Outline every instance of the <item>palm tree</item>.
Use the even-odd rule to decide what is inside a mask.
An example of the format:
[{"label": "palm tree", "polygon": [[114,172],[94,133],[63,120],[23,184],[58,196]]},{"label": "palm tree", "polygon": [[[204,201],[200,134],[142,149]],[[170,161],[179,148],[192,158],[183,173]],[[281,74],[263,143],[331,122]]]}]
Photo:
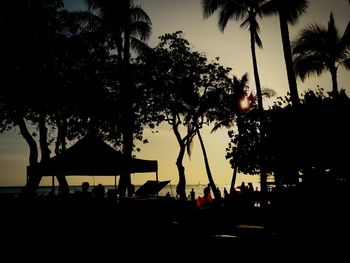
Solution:
[{"label": "palm tree", "polygon": [[[135,115],[133,109],[133,99],[134,89],[131,77],[130,60],[130,53],[131,47],[138,52],[147,46],[142,42],[147,40],[151,33],[151,21],[149,17],[140,6],[136,6],[133,0],[123,0],[119,1],[109,0],[86,0],[90,10],[98,11],[107,34],[109,34],[117,51],[118,62],[123,72],[120,77],[120,81],[125,99],[124,101],[123,126],[123,153],[127,156],[132,156],[133,146],[133,135]],[[124,197],[127,187],[131,186],[131,179],[130,174],[120,175],[119,190],[121,195]]]},{"label": "palm tree", "polygon": [[293,64],[291,47],[289,33],[288,23],[294,25],[297,21],[299,16],[306,12],[309,5],[309,0],[270,0],[264,7],[264,13],[269,15],[278,13],[279,15],[280,28],[283,46],[284,55],[286,67],[289,86],[290,90],[290,94],[293,105],[299,105],[300,103],[298,92],[296,79],[295,72]]},{"label": "palm tree", "polygon": [[343,66],[350,71],[350,21],[348,24],[344,34],[340,36],[331,12],[328,24],[328,28],[316,24],[312,24],[303,29],[294,44],[293,53],[294,51],[294,62],[297,75],[303,80],[311,74],[315,73],[319,75],[326,70],[330,70],[332,81],[332,93],[335,97],[339,93],[337,81],[337,71],[340,66]]},{"label": "palm tree", "polygon": [[[238,137],[241,133],[241,126],[242,113],[240,105],[241,100],[245,95],[245,90],[247,86],[248,79],[248,75],[244,74],[240,80],[235,76],[233,79],[232,83],[226,91],[220,97],[219,102],[220,100],[219,107],[215,113],[216,122],[212,131],[213,132],[222,127],[231,128],[235,122],[237,127],[238,133]],[[233,168],[233,174],[231,182],[230,193],[233,192],[239,166],[239,163],[236,159]],[[236,148],[240,149],[239,144]],[[238,144],[241,142],[238,140]]]},{"label": "palm tree", "polygon": [[238,21],[243,20],[240,26],[243,28],[248,29],[250,33],[250,41],[252,54],[253,68],[255,81],[258,100],[258,106],[261,111],[263,110],[263,106],[261,88],[260,79],[258,70],[255,46],[256,45],[260,48],[262,48],[262,43],[259,34],[260,29],[257,20],[256,21],[257,16],[261,17],[262,13],[261,12],[266,0],[202,0],[202,6],[205,19],[210,16],[219,8],[219,18],[218,25],[220,30],[224,31],[229,20],[234,19]]},{"label": "palm tree", "polygon": [[139,52],[145,46],[144,41],[148,40],[151,34],[151,20],[145,11],[141,7],[134,4],[133,0],[122,0],[118,1],[110,0],[85,0],[90,10],[94,10],[100,18],[102,23],[103,29],[111,38],[117,51],[119,62],[129,63],[130,59],[130,47]]},{"label": "palm tree", "polygon": [[[260,140],[263,141],[265,137],[265,132],[263,114],[263,104],[261,86],[256,57],[255,44],[262,49],[262,43],[258,33],[260,30],[259,25],[256,19],[258,15],[260,18],[265,9],[266,11],[266,0],[202,0],[202,4],[204,15],[204,17],[208,17],[214,13],[218,9],[220,8],[218,25],[221,31],[224,31],[229,19],[243,20],[240,26],[243,28],[248,28],[250,35],[250,40],[252,56],[254,76],[258,101],[258,109],[261,121],[260,130],[261,136]],[[266,176],[263,162],[261,164],[261,188],[263,191],[267,188],[265,186]]]}]

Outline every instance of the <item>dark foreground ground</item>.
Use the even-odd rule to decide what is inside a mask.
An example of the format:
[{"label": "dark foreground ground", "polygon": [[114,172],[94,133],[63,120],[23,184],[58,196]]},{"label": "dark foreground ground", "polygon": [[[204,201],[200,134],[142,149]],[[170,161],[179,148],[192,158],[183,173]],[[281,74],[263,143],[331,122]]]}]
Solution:
[{"label": "dark foreground ground", "polygon": [[316,262],[320,260],[332,262],[348,262],[350,255],[350,215],[349,203],[345,200],[338,202],[313,198],[283,202],[277,202],[265,208],[247,206],[237,202],[225,201],[198,208],[191,202],[183,202],[173,199],[126,199],[118,202],[105,200],[101,201],[84,201],[71,198],[39,198],[35,200],[21,200],[1,197],[1,257],[15,260],[23,257],[28,260],[51,262],[95,261],[102,262],[107,260],[115,262],[189,262],[203,262],[223,260],[233,263],[240,259],[244,262],[252,262],[258,260],[281,262],[299,261],[304,262]]}]

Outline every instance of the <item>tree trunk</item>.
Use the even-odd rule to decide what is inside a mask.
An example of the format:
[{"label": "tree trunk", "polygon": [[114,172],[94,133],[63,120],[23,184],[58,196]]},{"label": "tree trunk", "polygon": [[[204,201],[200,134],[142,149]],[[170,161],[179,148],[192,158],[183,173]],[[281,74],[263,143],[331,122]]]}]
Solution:
[{"label": "tree trunk", "polygon": [[256,86],[258,101],[258,109],[260,121],[260,142],[262,146],[261,148],[260,157],[260,178],[261,176],[260,186],[262,191],[267,191],[266,178],[267,178],[265,166],[265,147],[264,143],[265,139],[265,123],[263,109],[262,90],[261,92],[260,80],[259,78],[257,62],[255,50],[255,40],[253,32],[251,30],[251,46],[253,63],[255,82],[256,82]]},{"label": "tree trunk", "polygon": [[57,135],[55,145],[55,154],[57,155],[65,151],[66,151],[66,138],[67,128],[67,124],[65,119],[61,119],[61,116],[57,115],[56,117]]},{"label": "tree trunk", "polygon": [[45,163],[50,159],[50,155],[51,151],[49,149],[47,139],[47,135],[46,118],[46,114],[42,113],[40,113],[39,116],[39,140],[41,152],[41,159],[40,163]]},{"label": "tree trunk", "polygon": [[288,22],[284,15],[281,13],[279,14],[280,26],[281,33],[283,48],[286,67],[289,86],[291,99],[292,103],[294,106],[298,106],[300,103],[297,86],[296,77],[293,63],[292,54],[289,35]]},{"label": "tree trunk", "polygon": [[62,150],[62,152],[65,152],[66,150],[66,144],[67,128],[67,123],[66,119],[63,118],[62,123],[62,125],[59,139],[60,139]]},{"label": "tree trunk", "polygon": [[179,181],[176,190],[177,195],[180,199],[181,200],[186,200],[187,197],[186,192],[186,184],[185,169],[183,165],[183,160],[186,148],[186,142],[190,144],[190,139],[189,139],[191,135],[189,133],[184,137],[186,138],[182,138],[178,129],[178,124],[176,114],[173,114],[174,117],[171,123],[172,123],[173,130],[179,145],[180,150],[176,161],[176,165],[178,169],[179,177]]},{"label": "tree trunk", "polygon": [[26,141],[28,145],[30,150],[29,161],[29,165],[35,166],[38,162],[38,150],[36,142],[30,133],[23,118],[21,117],[20,116],[17,120],[17,123],[19,127],[20,131],[21,134]]},{"label": "tree trunk", "polygon": [[131,13],[131,7],[130,0],[125,0],[126,4],[125,13],[126,11],[125,17],[130,20],[129,21],[125,21],[124,34],[124,47],[123,51],[124,51],[123,57],[124,63],[127,67],[128,66],[130,62],[130,30],[129,25],[130,27]]},{"label": "tree trunk", "polygon": [[[134,139],[133,126],[134,118],[132,104],[133,106],[133,88],[130,71],[130,38],[129,21],[125,21],[124,34],[123,64],[124,75],[121,77],[123,85],[126,102],[125,105],[124,123],[123,138],[123,152],[125,156],[131,158],[132,156],[133,142],[134,144],[133,137]],[[130,189],[131,183],[131,179],[130,172],[120,175],[118,190],[120,196],[125,196],[127,189]],[[125,17],[130,20],[130,0],[125,0],[126,7],[124,11],[126,12]]]},{"label": "tree trunk", "polygon": [[264,112],[261,112],[260,117],[260,152],[257,154],[260,154],[260,191],[263,192],[267,192],[267,180],[266,161],[266,124],[265,119]]},{"label": "tree trunk", "polygon": [[206,170],[209,182],[213,192],[215,199],[218,199],[218,201],[221,197],[218,191],[212,176],[208,159],[206,151],[202,137],[198,127],[197,128],[197,133],[200,143],[201,146],[204,159],[205,165]]},{"label": "tree trunk", "polygon": [[65,176],[63,175],[57,175],[56,177],[59,184],[59,189],[58,193],[61,195],[65,195],[69,194],[69,186]]},{"label": "tree trunk", "polygon": [[123,43],[122,45],[123,41],[121,36],[122,34],[123,33],[119,32],[119,36],[118,37],[117,36],[115,42],[116,40],[117,52],[118,52],[117,57],[117,61],[119,65],[122,65],[123,59]]},{"label": "tree trunk", "polygon": [[[133,87],[131,79],[130,68],[130,42],[129,21],[125,21],[124,34],[123,62],[123,66],[124,74],[122,77],[122,82],[124,85],[124,93],[126,101],[125,106],[124,122],[123,141],[123,154],[127,157],[132,158],[133,140],[133,115],[132,110],[133,101],[132,97],[133,93]],[[124,174],[120,175],[118,190],[120,196],[125,196],[127,189],[130,189],[131,183],[131,177],[129,172]],[[130,7],[130,0],[125,0],[126,7],[124,11],[126,12],[125,17],[130,20]]]},{"label": "tree trunk", "polygon": [[39,176],[34,173],[35,172],[29,173],[29,171],[35,171],[35,168],[37,166],[38,162],[38,148],[36,142],[30,133],[23,118],[22,117],[18,117],[17,119],[17,123],[19,127],[20,131],[21,134],[26,141],[28,145],[30,150],[29,159],[29,163],[30,167],[34,168],[33,170],[27,170],[27,181],[21,192],[21,195],[31,195],[35,194],[40,181],[38,178]]},{"label": "tree trunk", "polygon": [[235,163],[233,171],[233,175],[232,177],[230,189],[230,193],[231,195],[236,191],[235,188],[235,184],[237,176],[238,166],[238,165],[239,164]]},{"label": "tree trunk", "polygon": [[[132,158],[133,140],[133,130],[131,126],[131,120],[129,119],[124,121],[124,125],[126,125],[126,127],[124,127],[123,134],[123,154],[128,158]],[[130,187],[131,183],[131,177],[130,173],[125,173],[120,175],[118,190],[119,195],[123,197],[126,196],[127,191]]]},{"label": "tree trunk", "polygon": [[[235,184],[237,176],[238,169],[239,167],[238,161],[237,159],[234,165],[232,180],[231,179],[230,193],[236,192],[235,191]],[[242,118],[241,114],[237,114],[237,118],[236,120],[238,132],[238,140],[237,147],[239,152],[241,146],[240,145],[241,137],[240,137],[242,133],[241,131],[242,129]]]},{"label": "tree trunk", "polygon": [[256,54],[255,47],[255,41],[254,32],[252,31],[250,31],[251,39],[251,44],[252,58],[253,66],[254,76],[256,87],[257,96],[258,100],[258,105],[259,111],[262,111],[263,109],[262,90],[261,89],[260,79],[258,69]]},{"label": "tree trunk", "polygon": [[186,200],[186,196],[187,198],[185,187],[186,189],[186,184],[185,169],[183,165],[182,164],[185,151],[186,147],[185,144],[181,144],[180,146],[180,150],[177,158],[176,165],[178,170],[179,176],[179,181],[176,190],[177,195],[180,199],[181,200]]},{"label": "tree trunk", "polygon": [[[66,123],[65,119],[61,120],[59,116],[57,115],[56,123],[57,127],[57,135],[55,147],[55,152],[56,156],[66,151]],[[69,193],[69,188],[68,183],[65,176],[63,175],[57,175],[56,177],[59,184],[59,194],[64,195]]]},{"label": "tree trunk", "polygon": [[330,70],[332,81],[332,94],[335,98],[338,94],[339,95],[338,85],[337,80],[337,68],[335,66],[330,69]]}]

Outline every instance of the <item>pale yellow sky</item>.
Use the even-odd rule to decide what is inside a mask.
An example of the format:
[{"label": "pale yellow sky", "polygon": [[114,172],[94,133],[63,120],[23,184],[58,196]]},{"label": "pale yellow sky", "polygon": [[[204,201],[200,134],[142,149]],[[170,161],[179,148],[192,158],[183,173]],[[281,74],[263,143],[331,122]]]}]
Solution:
[{"label": "pale yellow sky", "polygon": [[[231,21],[223,34],[217,28],[217,19],[216,15],[208,19],[203,19],[199,0],[139,0],[142,6],[152,19],[153,25],[153,34],[149,43],[152,47],[157,44],[159,36],[164,33],[170,33],[181,30],[197,51],[205,53],[211,59],[219,55],[223,64],[233,68],[232,73],[239,77],[248,71],[251,78],[249,83],[252,90],[255,91],[252,69],[249,33],[240,29],[239,23]],[[265,18],[260,22],[261,34],[264,49],[257,52],[260,77],[262,85],[275,90],[279,96],[285,96],[288,88],[277,16],[270,18]],[[143,150],[135,155],[139,158],[158,160],[160,180],[171,180],[174,185],[178,182],[175,162],[178,150],[178,146],[175,137],[167,124],[163,124],[156,135],[146,131],[146,137],[150,140],[149,144],[140,146]],[[22,137],[13,132],[0,135],[0,186],[7,185],[23,185],[25,181],[25,174],[28,156],[28,148]],[[303,16],[295,26],[290,28],[291,40],[295,38],[300,29],[311,23],[318,23],[326,26],[329,19],[330,12],[333,11],[336,23],[342,35],[350,18],[350,7],[347,0],[310,0],[311,4],[307,14]],[[224,156],[228,141],[226,130],[222,130],[212,134],[205,128],[203,135],[206,145],[215,182],[219,184],[231,184],[232,170]],[[186,156],[184,162],[188,184],[207,183],[203,159],[198,139],[196,138],[194,143],[191,161]],[[298,79],[299,94],[308,88],[315,89],[318,85],[326,91],[331,91],[331,81],[328,71],[320,77],[313,76],[303,83]],[[350,95],[350,71],[339,70],[338,83],[340,88],[346,88],[347,94]],[[154,179],[154,175],[137,174],[133,176],[133,183],[142,184],[148,179]],[[95,179],[95,183],[114,184],[113,179],[100,178],[96,176],[89,180]],[[246,177],[240,176],[237,181],[252,181],[256,186],[259,180],[258,176]],[[81,0],[67,0],[68,6],[72,8],[79,8]],[[69,184],[80,184],[85,178],[78,178],[68,177]],[[51,184],[50,179],[46,179],[43,184]],[[272,104],[270,100],[266,105]]]}]

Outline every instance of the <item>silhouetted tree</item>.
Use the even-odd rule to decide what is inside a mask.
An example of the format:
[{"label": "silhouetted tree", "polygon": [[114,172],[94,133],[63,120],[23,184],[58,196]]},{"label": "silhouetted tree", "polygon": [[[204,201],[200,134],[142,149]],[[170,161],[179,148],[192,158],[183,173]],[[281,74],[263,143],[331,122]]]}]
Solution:
[{"label": "silhouetted tree", "polygon": [[[2,49],[3,54],[2,67],[6,69],[4,77],[5,90],[2,94],[3,105],[9,113],[7,116],[12,123],[19,126],[21,132],[28,144],[30,149],[30,154],[29,161],[33,168],[38,164],[38,150],[35,140],[30,133],[26,123],[26,119],[38,124],[40,148],[41,150],[41,163],[45,162],[49,159],[50,151],[48,147],[46,123],[49,105],[48,99],[49,90],[52,90],[52,85],[55,63],[53,48],[53,44],[59,33],[60,25],[58,17],[63,4],[58,1],[23,1],[19,3],[7,3],[2,10],[1,31],[4,49]],[[36,188],[40,181],[41,175],[37,174],[33,174],[28,179],[28,185],[23,189],[29,193],[35,192]]]},{"label": "silhouetted tree", "polygon": [[[135,84],[132,78],[130,66],[130,46],[137,50],[145,49],[146,45],[142,42],[149,38],[151,31],[151,21],[147,14],[138,6],[136,6],[132,0],[123,0],[119,1],[105,0],[87,0],[90,9],[96,10],[101,19],[105,29],[110,35],[114,43],[117,52],[118,60],[122,71],[120,77],[120,81],[123,99],[123,117],[122,121],[123,131],[123,151],[126,156],[132,156],[133,146],[135,114],[133,108],[134,102]],[[131,185],[131,179],[130,174],[125,174],[120,176],[119,189],[120,195],[124,196],[126,192],[126,188]]]},{"label": "silhouetted tree", "polygon": [[[53,138],[49,134],[49,130],[57,129],[55,153],[59,154],[66,146],[66,138],[72,140],[77,136],[85,133],[92,120],[106,121],[105,117],[108,104],[106,99],[108,94],[107,89],[106,74],[109,64],[108,50],[104,45],[104,39],[100,40],[85,29],[86,24],[82,21],[86,14],[82,13],[70,13],[63,9],[62,1],[24,1],[19,4],[7,4],[3,16],[0,27],[4,37],[3,42],[4,48],[2,65],[7,71],[4,77],[6,81],[1,96],[1,107],[5,113],[1,119],[5,120],[3,128],[9,128],[13,125],[18,125],[22,134],[30,147],[29,165],[33,168],[23,192],[34,193],[41,179],[41,174],[36,174],[34,169],[38,164],[38,149],[35,138],[29,130],[38,130],[41,155],[40,163],[44,163],[50,159],[50,151],[49,146]],[[60,184],[60,188],[64,187],[64,191],[68,191],[68,185],[64,177],[57,177]],[[103,111],[96,107],[99,104],[104,104]],[[27,122],[32,122],[28,129]]]},{"label": "silhouetted tree", "polygon": [[221,31],[224,31],[229,20],[234,19],[238,21],[243,20],[240,26],[243,28],[248,29],[250,34],[250,41],[252,56],[254,76],[258,100],[258,104],[259,108],[263,109],[262,94],[257,62],[255,47],[256,45],[260,48],[262,48],[262,43],[259,34],[260,29],[256,18],[262,16],[262,11],[264,8],[265,0],[254,0],[244,1],[237,0],[233,1],[229,0],[202,0],[202,4],[204,16],[206,18],[210,16],[219,8],[219,16],[218,25]]},{"label": "silhouetted tree", "polygon": [[[155,97],[158,101],[159,112],[163,114],[165,120],[171,125],[180,148],[176,163],[179,174],[179,182],[177,188],[178,195],[184,200],[187,196],[185,190],[186,181],[185,168],[182,163],[186,149],[190,155],[191,149],[191,143],[196,133],[202,126],[206,122],[204,118],[208,108],[213,107],[214,101],[209,101],[208,94],[221,87],[225,81],[228,71],[217,63],[208,63],[206,57],[191,49],[189,42],[182,37],[182,32],[177,32],[172,34],[166,34],[160,37],[160,43],[145,57],[150,71],[149,75],[153,77],[153,85],[155,88]],[[211,176],[210,169],[206,166],[209,179],[215,195],[216,188],[213,180]]]},{"label": "silhouetted tree", "polygon": [[[256,99],[251,93],[248,97],[249,90],[247,85],[248,79],[248,75],[244,74],[241,79],[234,77],[232,83],[220,95],[216,108],[213,112],[214,126],[213,131],[214,131],[221,127],[232,128],[236,123],[236,130],[229,130],[228,134],[231,140],[228,146],[226,158],[230,160],[231,165],[233,169],[233,175],[231,183],[231,191],[233,191],[238,170],[245,173],[255,174],[260,171],[257,162],[258,158],[252,156],[259,156],[261,152],[257,153],[259,142],[259,121],[255,101]],[[267,89],[262,91],[265,97],[269,97],[274,96],[274,92]],[[254,148],[254,153],[250,149]],[[254,163],[254,165],[248,164],[250,163]]]},{"label": "silhouetted tree", "polygon": [[309,0],[271,0],[266,3],[264,10],[264,14],[274,14],[278,13],[279,17],[280,26],[283,48],[288,80],[291,98],[293,105],[299,105],[300,101],[298,92],[295,72],[293,63],[291,46],[290,41],[288,23],[294,25],[297,21],[300,15],[306,12],[309,5]]},{"label": "silhouetted tree", "polygon": [[[240,122],[243,114],[242,109],[240,104],[242,100],[246,94],[245,90],[247,86],[248,79],[248,75],[244,74],[240,80],[236,77],[234,77],[232,83],[226,89],[222,91],[218,98],[219,103],[217,103],[216,108],[213,112],[214,126],[212,132],[222,127],[231,128],[236,122],[238,133],[240,135],[241,124]],[[231,182],[231,190],[233,193],[237,173],[239,165],[238,164],[238,158],[233,158],[230,162],[232,166],[233,170],[233,176]],[[232,132],[227,133],[230,135]],[[240,141],[238,138],[238,143]]]},{"label": "silhouetted tree", "polygon": [[205,125],[208,125],[215,120],[215,114],[213,114],[217,108],[220,103],[218,99],[225,89],[231,85],[231,80],[228,75],[232,68],[225,68],[219,64],[219,58],[216,58],[216,60],[206,64],[206,71],[202,73],[202,82],[201,87],[199,91],[199,104],[196,110],[193,120],[194,125],[197,127],[196,132],[198,136],[200,143],[203,155],[206,171],[210,186],[216,199],[220,199],[221,197],[217,187],[216,186],[211,172],[208,155],[205,147],[203,138],[201,135],[200,129]]},{"label": "silhouetted tree", "polygon": [[340,66],[343,66],[350,71],[350,24],[349,22],[343,36],[340,36],[334,21],[333,14],[331,13],[327,28],[321,26],[316,24],[312,24],[303,29],[298,37],[295,41],[293,50],[294,54],[294,61],[296,72],[300,77],[303,80],[311,74],[315,73],[319,76],[325,70],[330,70],[332,81],[332,94],[335,96],[339,94],[337,79],[337,71]]},{"label": "silhouetted tree", "polygon": [[349,182],[349,178],[346,167],[349,161],[347,155],[340,153],[339,148],[340,144],[343,149],[348,149],[349,145],[347,138],[348,130],[347,125],[347,117],[349,113],[350,100],[343,91],[339,96],[335,98],[324,95],[323,90],[319,91],[307,91],[304,95],[299,110],[295,110],[290,104],[278,102],[268,113],[269,119],[269,127],[267,140],[269,152],[269,170],[274,173],[276,182],[287,185],[292,184],[298,184],[298,177],[301,177],[304,185],[315,189],[319,187],[331,189],[334,184],[340,184]]},{"label": "silhouetted tree", "polygon": [[[255,48],[256,43],[262,49],[262,43],[258,34],[260,29],[256,17],[258,16],[262,17],[262,13],[265,9],[265,0],[261,0],[241,1],[237,0],[233,1],[227,0],[222,1],[220,0],[216,1],[212,0],[203,0],[202,4],[205,17],[211,15],[216,9],[220,8],[219,20],[218,24],[222,32],[225,28],[229,19],[243,20],[241,27],[245,28],[249,28],[250,35],[253,66],[258,102],[258,108],[261,117],[260,126],[261,136],[260,140],[263,141],[265,136],[264,127],[263,106],[262,93],[257,63]],[[261,167],[261,178],[262,190],[266,190],[265,184],[266,176],[262,162]]]}]

